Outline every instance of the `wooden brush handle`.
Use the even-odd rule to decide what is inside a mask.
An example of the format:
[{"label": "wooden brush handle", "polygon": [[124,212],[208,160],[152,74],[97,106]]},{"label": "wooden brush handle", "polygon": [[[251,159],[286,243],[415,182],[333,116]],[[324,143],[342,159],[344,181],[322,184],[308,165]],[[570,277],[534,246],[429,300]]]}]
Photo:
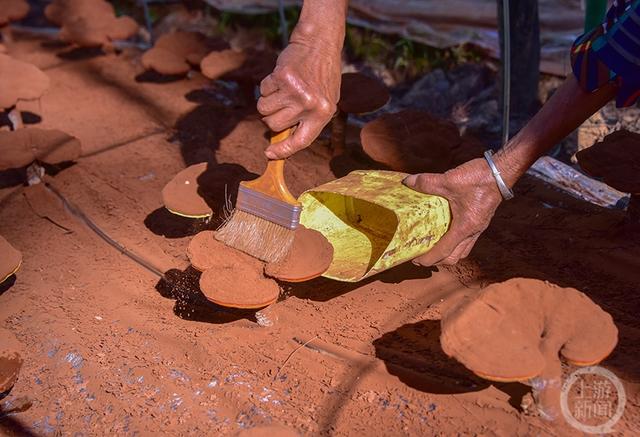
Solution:
[{"label": "wooden brush handle", "polygon": [[[284,178],[284,158],[277,160],[270,160],[264,173],[256,179],[251,181],[242,182],[243,186],[255,191],[266,194],[271,197],[293,205],[298,205],[299,203],[295,197],[291,194],[286,185]],[[292,128],[290,128],[278,133],[271,132],[270,144],[273,144],[285,140],[291,134]]]}]

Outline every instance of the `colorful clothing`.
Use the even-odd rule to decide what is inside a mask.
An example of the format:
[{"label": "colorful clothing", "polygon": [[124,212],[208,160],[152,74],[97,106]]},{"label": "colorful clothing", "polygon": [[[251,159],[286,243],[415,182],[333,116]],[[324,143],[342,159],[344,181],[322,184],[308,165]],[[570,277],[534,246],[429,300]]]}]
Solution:
[{"label": "colorful clothing", "polygon": [[571,51],[571,61],[574,74],[583,89],[591,92],[612,81],[616,82],[619,90],[616,99],[617,107],[634,105],[640,96],[640,0],[629,1],[621,0],[616,0],[608,12],[605,22],[601,25],[579,37],[574,44]]}]

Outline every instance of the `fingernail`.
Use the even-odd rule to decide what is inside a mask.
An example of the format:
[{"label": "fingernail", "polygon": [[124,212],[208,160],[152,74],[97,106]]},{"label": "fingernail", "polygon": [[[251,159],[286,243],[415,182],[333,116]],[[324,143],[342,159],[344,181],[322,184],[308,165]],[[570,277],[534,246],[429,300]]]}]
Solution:
[{"label": "fingernail", "polygon": [[273,159],[271,160],[277,159],[277,158],[276,154],[272,151],[271,150],[267,150],[266,152],[265,150],[265,154],[268,159]]},{"label": "fingernail", "polygon": [[402,182],[405,186],[412,187],[415,185],[417,177],[417,175],[409,175],[411,176],[407,176]]}]

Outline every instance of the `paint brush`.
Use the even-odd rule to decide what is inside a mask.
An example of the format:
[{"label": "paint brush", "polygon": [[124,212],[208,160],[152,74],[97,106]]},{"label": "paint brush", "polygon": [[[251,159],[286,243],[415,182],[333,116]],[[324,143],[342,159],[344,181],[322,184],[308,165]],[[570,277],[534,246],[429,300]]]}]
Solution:
[{"label": "paint brush", "polygon": [[[301,209],[301,205],[289,191],[284,180],[284,160],[270,160],[263,175],[254,180],[241,182],[239,189],[234,212],[216,233],[216,238],[227,245],[246,253],[265,262],[277,262],[283,259],[289,251],[293,242],[295,229],[298,227]],[[292,129],[288,129],[279,133],[271,133],[271,144],[282,141],[290,135]]]}]

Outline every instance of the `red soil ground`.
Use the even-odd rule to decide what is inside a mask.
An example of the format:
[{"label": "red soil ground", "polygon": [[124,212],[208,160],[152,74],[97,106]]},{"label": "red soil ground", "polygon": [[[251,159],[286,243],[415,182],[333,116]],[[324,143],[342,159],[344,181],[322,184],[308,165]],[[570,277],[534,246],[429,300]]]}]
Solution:
[{"label": "red soil ground", "polygon": [[[473,293],[490,283],[521,277],[541,279],[583,291],[612,316],[619,330],[619,345],[603,365],[622,378],[629,402],[616,431],[620,435],[640,434],[640,296],[640,245],[636,236],[619,228],[624,213],[597,208],[567,197],[536,180],[525,178],[516,186],[517,198],[503,205],[467,261],[451,269],[426,269],[407,264],[355,285],[320,278],[307,283],[286,285],[279,302],[259,313],[224,310],[207,302],[197,289],[198,273],[188,268],[186,252],[191,236],[209,225],[169,215],[162,207],[161,189],[181,168],[205,160],[214,171],[239,168],[258,175],[264,168],[265,129],[252,108],[221,104],[233,94],[196,74],[190,79],[165,83],[135,82],[142,70],[137,52],[91,58],[56,57],[56,48],[20,37],[10,48],[12,55],[34,63],[51,77],[51,89],[40,101],[21,108],[41,116],[38,127],[64,130],[82,140],[84,156],[49,181],[109,235],[168,274],[170,284],[112,248],[70,214],[57,197],[44,187],[1,186],[0,191],[0,233],[24,254],[24,265],[15,278],[0,288],[0,326],[12,332],[23,345],[24,366],[12,393],[0,403],[4,410],[22,406],[26,411],[0,418],[0,434],[90,434],[232,434],[255,426],[273,424],[311,435],[572,435],[576,430],[551,423],[517,408],[528,387],[518,384],[491,384],[478,378],[443,353],[439,343],[441,309],[455,297]],[[334,178],[351,168],[371,166],[357,155],[330,159],[331,151],[320,142],[289,161],[286,175],[296,193]]]}]

